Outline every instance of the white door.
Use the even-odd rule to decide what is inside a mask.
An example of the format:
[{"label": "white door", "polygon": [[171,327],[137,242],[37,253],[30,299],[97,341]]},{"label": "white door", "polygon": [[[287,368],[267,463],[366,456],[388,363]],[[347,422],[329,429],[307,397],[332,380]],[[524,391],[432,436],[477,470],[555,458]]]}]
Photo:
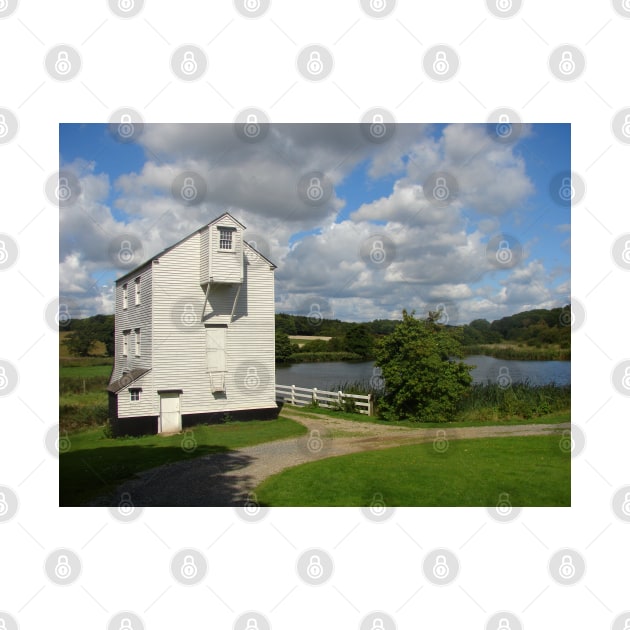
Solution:
[{"label": "white door", "polygon": [[175,392],[166,392],[160,394],[160,425],[159,432],[163,433],[181,432],[180,394]]}]

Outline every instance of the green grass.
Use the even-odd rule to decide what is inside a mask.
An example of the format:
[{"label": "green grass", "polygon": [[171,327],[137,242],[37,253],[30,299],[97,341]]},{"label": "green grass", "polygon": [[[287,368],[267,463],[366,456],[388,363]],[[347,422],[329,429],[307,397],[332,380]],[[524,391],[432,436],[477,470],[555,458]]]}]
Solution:
[{"label": "green grass", "polygon": [[[111,491],[119,484],[141,471],[164,464],[267,442],[298,436],[308,432],[303,425],[283,418],[277,420],[238,422],[221,425],[199,425],[182,434],[167,436],[147,436],[136,438],[105,438],[102,428],[73,433],[66,436],[70,445],[69,450],[60,454],[59,466],[60,484],[60,506],[75,506]],[[183,440],[192,436],[197,443],[194,451],[188,452],[182,448]]]},{"label": "green grass", "polygon": [[496,506],[502,493],[507,493],[512,506],[571,506],[571,476],[570,453],[564,453],[559,446],[560,435],[549,436],[507,437],[451,441],[445,453],[435,451],[432,442],[330,458],[291,468],[271,477],[258,486],[256,493],[260,505],[277,506],[369,506],[379,493],[387,506]]},{"label": "green grass", "polygon": [[69,366],[64,363],[60,367],[59,374],[60,378],[75,378],[98,377],[104,377],[106,385],[112,371],[112,364],[96,365],[90,365],[90,364],[74,366]]},{"label": "green grass", "polygon": [[444,423],[435,422],[391,421],[381,420],[380,418],[361,414],[333,410],[321,407],[295,407],[285,403],[283,409],[288,413],[299,415],[312,416],[322,415],[359,422],[364,422],[389,426],[398,426],[416,429],[435,428],[456,428],[529,424],[546,424],[566,422],[571,422],[571,413],[567,410],[533,418],[525,419],[519,416],[515,416],[503,418],[495,418],[487,420],[463,420]]},{"label": "green grass", "polygon": [[467,355],[485,355],[500,359],[529,360],[556,360],[567,361],[571,360],[571,351],[570,347],[563,347],[558,344],[546,344],[539,347],[514,343],[503,343],[493,344],[479,344],[464,346],[462,351]]}]

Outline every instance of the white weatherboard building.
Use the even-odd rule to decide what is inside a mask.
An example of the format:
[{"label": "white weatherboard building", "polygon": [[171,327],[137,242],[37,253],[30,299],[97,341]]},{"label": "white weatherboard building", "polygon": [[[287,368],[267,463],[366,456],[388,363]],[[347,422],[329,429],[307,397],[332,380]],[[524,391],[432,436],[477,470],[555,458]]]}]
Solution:
[{"label": "white weatherboard building", "polygon": [[243,239],[244,225],[226,213],[152,258],[116,281],[115,330],[115,362],[109,385],[110,421],[115,434],[171,433],[195,424],[219,422],[227,416],[236,419],[277,417],[275,397],[274,265]]}]

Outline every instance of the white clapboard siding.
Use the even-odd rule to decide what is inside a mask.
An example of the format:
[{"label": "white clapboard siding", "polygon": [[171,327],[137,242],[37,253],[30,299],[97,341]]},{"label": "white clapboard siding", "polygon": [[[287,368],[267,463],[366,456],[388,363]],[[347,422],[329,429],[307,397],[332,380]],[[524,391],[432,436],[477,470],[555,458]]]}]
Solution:
[{"label": "white clapboard siding", "polygon": [[199,279],[200,284],[205,285],[209,282],[210,278],[209,239],[209,227],[207,226],[200,231],[200,256]]},{"label": "white clapboard siding", "polygon": [[[117,397],[118,403],[118,413],[119,417],[134,417],[155,415],[154,411],[153,378],[152,372],[149,372],[144,375],[133,382],[130,386],[125,388],[119,392]],[[132,402],[129,389],[140,388],[140,399]]]},{"label": "white clapboard siding", "polygon": [[[115,361],[111,381],[118,380],[123,374],[123,370],[130,370],[138,368],[150,368],[152,363],[152,298],[153,292],[152,267],[149,263],[130,276],[117,281],[115,292]],[[141,332],[141,354],[138,358],[135,354],[135,331],[138,327]],[[129,330],[128,357],[123,357],[123,334],[124,330]],[[136,305],[135,298],[135,279],[140,276],[140,305]],[[128,309],[123,309],[123,284],[128,286]]]},{"label": "white clapboard siding", "polygon": [[[243,279],[243,238],[242,227],[228,214],[209,225],[209,256],[210,276],[213,282],[230,283],[240,283]],[[220,249],[220,231],[222,227],[232,230],[232,250],[227,250]]]}]

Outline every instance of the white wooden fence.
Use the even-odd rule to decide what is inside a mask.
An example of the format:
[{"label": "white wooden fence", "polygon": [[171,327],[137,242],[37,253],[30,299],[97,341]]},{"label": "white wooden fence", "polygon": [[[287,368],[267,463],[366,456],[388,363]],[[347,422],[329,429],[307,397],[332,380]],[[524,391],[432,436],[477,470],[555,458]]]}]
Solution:
[{"label": "white wooden fence", "polygon": [[351,401],[353,402],[357,412],[367,415],[374,416],[374,406],[372,394],[364,395],[349,394],[341,391],[334,392],[312,388],[304,388],[293,385],[280,385],[276,384],[276,399],[285,402],[298,406],[304,406],[315,403],[322,407],[331,408],[341,406],[346,401]]}]

